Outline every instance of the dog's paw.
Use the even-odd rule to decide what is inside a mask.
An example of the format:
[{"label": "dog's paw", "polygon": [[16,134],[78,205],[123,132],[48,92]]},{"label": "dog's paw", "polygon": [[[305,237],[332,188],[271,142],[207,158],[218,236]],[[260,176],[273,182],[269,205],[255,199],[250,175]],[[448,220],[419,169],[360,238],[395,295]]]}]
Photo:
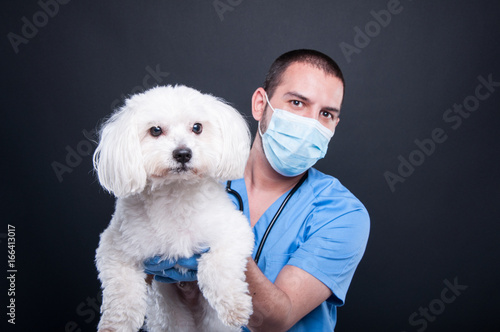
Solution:
[{"label": "dog's paw", "polygon": [[230,302],[225,301],[221,302],[219,308],[216,308],[220,320],[226,325],[232,327],[239,327],[247,325],[249,318],[253,312],[252,307],[252,302],[251,297],[247,294],[242,294],[236,298],[236,297]]},{"label": "dog's paw", "polygon": [[[97,331],[100,332],[137,332],[144,323],[132,320],[130,316],[128,318],[125,313],[125,315],[118,316],[122,319],[116,319],[116,318],[107,316],[100,320]],[[115,318],[111,320],[110,318]]]}]

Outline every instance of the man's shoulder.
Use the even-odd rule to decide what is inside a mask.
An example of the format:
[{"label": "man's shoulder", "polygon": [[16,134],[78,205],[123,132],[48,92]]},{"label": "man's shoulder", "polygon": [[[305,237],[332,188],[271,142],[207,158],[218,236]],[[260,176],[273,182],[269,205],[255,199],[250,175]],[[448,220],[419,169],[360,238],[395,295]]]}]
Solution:
[{"label": "man's shoulder", "polygon": [[317,169],[311,168],[309,171],[309,185],[315,200],[317,209],[324,211],[330,211],[334,215],[339,215],[356,212],[356,215],[365,215],[367,220],[369,220],[368,212],[366,208],[360,200],[336,178],[330,175],[323,173]]},{"label": "man's shoulder", "polygon": [[312,167],[309,171],[309,184],[311,187],[315,196],[318,197],[343,197],[356,200],[361,203],[357,197],[348,189],[336,178],[330,175],[324,173]]},{"label": "man's shoulder", "polygon": [[344,231],[353,230],[353,235],[349,237],[351,245],[365,248],[370,228],[370,217],[368,212],[363,203],[334,177],[323,173],[315,169],[311,169],[309,174],[313,183],[311,183],[314,195],[314,201],[310,220],[309,220],[314,229],[323,229],[328,232],[333,228],[341,227]]}]

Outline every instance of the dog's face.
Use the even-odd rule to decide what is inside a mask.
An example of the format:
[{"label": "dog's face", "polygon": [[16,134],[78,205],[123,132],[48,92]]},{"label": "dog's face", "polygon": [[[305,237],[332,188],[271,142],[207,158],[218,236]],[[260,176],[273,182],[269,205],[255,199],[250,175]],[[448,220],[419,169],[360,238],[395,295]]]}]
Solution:
[{"label": "dog's face", "polygon": [[250,138],[247,124],[237,111],[217,98],[184,86],[169,86],[154,88],[127,100],[125,106],[116,112],[102,128],[100,142],[94,155],[94,160],[101,184],[118,197],[143,191],[147,183],[157,185],[180,180],[209,177],[221,180],[238,178],[242,176],[249,150]]},{"label": "dog's face", "polygon": [[168,96],[157,91],[153,91],[140,96],[134,101],[142,114],[139,119],[137,124],[145,171],[148,177],[154,179],[161,179],[165,178],[174,179],[187,179],[193,176],[205,176],[216,177],[216,172],[218,161],[222,153],[222,137],[221,133],[223,129],[219,127],[211,113],[207,108],[205,96],[196,94],[190,96],[191,91],[187,91]]}]

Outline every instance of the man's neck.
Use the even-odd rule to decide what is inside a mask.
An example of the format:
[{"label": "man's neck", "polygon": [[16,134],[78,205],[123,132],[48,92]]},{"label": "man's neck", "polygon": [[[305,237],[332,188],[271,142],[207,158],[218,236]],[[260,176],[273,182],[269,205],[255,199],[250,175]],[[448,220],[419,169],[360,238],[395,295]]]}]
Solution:
[{"label": "man's neck", "polygon": [[302,175],[300,175],[293,177],[286,177],[278,173],[271,167],[264,154],[260,140],[256,139],[252,147],[248,161],[245,170],[244,177],[248,193],[275,193],[281,195],[294,187],[299,181]]},{"label": "man's neck", "polygon": [[245,171],[244,178],[248,196],[250,218],[250,222],[252,227],[257,223],[260,218],[275,201],[286,192],[292,189],[300,179],[301,175],[294,177],[285,177],[276,172],[270,165],[266,158],[259,140],[256,141],[252,147]]}]

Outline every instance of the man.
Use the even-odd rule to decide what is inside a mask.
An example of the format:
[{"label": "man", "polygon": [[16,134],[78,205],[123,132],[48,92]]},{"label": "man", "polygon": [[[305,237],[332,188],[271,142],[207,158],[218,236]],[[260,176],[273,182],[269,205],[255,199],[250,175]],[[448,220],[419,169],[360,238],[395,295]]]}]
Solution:
[{"label": "man", "polygon": [[[258,88],[252,96],[252,115],[259,123],[258,133],[252,146],[243,179],[232,181],[231,190],[236,191],[241,197],[243,211],[253,228],[256,239],[256,245],[253,257],[249,258],[246,274],[254,309],[247,328],[252,331],[333,331],[337,319],[336,308],[344,303],[346,293],[354,272],[364,253],[369,233],[369,216],[362,203],[334,178],[311,168],[318,159],[324,157],[329,142],[339,122],[340,110],[344,93],[344,82],[342,74],[336,63],[326,55],[312,50],[296,50],[281,55],[270,68],[264,87]],[[172,276],[167,271],[158,274]]]}]

